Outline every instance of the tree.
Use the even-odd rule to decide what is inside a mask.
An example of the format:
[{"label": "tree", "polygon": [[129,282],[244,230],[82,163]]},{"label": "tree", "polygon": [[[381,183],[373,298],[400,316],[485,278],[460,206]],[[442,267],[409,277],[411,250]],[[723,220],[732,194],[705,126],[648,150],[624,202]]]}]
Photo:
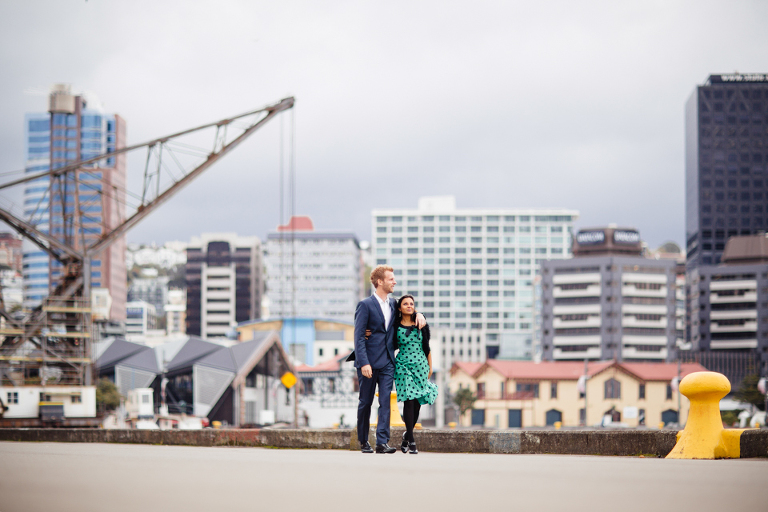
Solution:
[{"label": "tree", "polygon": [[96,391],[96,400],[98,408],[103,411],[115,410],[120,404],[121,396],[115,384],[103,377],[98,383]]},{"label": "tree", "polygon": [[738,401],[753,404],[760,410],[765,410],[765,396],[756,388],[760,377],[756,374],[750,374],[745,377],[734,394],[734,398]]},{"label": "tree", "polygon": [[472,409],[477,397],[469,388],[461,388],[453,395],[453,401],[459,408],[460,412],[460,416],[463,416],[468,410]]}]

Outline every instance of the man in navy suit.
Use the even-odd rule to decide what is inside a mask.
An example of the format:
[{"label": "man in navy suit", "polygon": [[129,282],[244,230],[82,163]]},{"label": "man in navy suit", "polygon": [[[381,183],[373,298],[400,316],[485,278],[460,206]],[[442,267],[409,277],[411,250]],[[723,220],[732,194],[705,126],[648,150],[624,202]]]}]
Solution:
[{"label": "man in navy suit", "polygon": [[[359,398],[357,426],[362,453],[372,453],[373,450],[368,441],[368,434],[370,427],[370,414],[377,384],[379,389],[379,398],[378,421],[376,433],[376,453],[393,453],[397,450],[387,444],[390,438],[390,397],[393,384],[395,367],[394,346],[394,333],[395,300],[388,297],[394,290],[396,283],[392,267],[379,265],[371,273],[370,280],[375,289],[374,293],[358,303],[355,314],[355,365],[357,369],[359,385]],[[417,324],[420,329],[426,323],[423,315],[417,314]],[[370,331],[370,335],[366,337],[366,331]]]}]

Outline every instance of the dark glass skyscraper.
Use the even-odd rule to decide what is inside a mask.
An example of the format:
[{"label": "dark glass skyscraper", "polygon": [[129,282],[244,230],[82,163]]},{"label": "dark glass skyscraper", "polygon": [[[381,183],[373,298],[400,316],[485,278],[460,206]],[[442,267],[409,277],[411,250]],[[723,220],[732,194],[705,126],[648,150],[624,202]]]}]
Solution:
[{"label": "dark glass skyscraper", "polygon": [[686,240],[688,269],[719,264],[727,239],[737,235],[748,235],[763,231],[768,227],[767,167],[768,163],[768,74],[732,74],[728,75],[711,75],[703,85],[696,87],[686,104]]}]

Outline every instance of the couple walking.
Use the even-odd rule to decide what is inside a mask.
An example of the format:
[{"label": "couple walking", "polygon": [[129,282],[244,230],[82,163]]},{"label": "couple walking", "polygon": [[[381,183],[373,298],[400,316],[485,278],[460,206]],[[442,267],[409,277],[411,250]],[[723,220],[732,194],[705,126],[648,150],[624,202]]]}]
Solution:
[{"label": "couple walking", "polygon": [[[396,283],[392,267],[379,265],[371,273],[370,280],[376,292],[358,303],[355,314],[355,365],[357,369],[359,385],[359,399],[357,423],[358,437],[363,453],[372,453],[373,449],[368,442],[371,409],[377,384],[379,391],[378,423],[376,433],[376,453],[394,453],[397,449],[388,445],[390,437],[390,398],[393,382],[396,383],[397,400],[403,403],[403,419],[407,427],[401,445],[402,452],[418,453],[413,433],[421,405],[434,403],[437,393],[437,386],[429,381],[432,371],[432,360],[429,347],[429,329],[423,314],[416,313],[414,297],[406,294],[396,301],[388,295],[394,291]],[[395,349],[400,350],[395,358]]]}]

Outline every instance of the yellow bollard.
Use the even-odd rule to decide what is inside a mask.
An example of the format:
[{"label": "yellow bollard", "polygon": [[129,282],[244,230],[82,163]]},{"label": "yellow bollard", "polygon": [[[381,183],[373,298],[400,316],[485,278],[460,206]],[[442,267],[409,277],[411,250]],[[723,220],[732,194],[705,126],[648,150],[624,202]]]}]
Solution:
[{"label": "yellow bollard", "polygon": [[661,430],[663,430],[665,426],[665,423],[663,422],[659,422],[658,427]]},{"label": "yellow bollard", "polygon": [[678,433],[676,445],[666,458],[681,459],[695,459],[740,458],[740,437],[742,430],[724,430],[719,409],[719,402],[731,389],[730,383],[724,375],[714,372],[695,372],[685,377],[680,383],[680,392],[690,400],[690,407],[688,420],[684,430]]},{"label": "yellow bollard", "polygon": [[211,424],[214,429],[220,429],[222,424],[220,421],[213,421],[212,424]]},{"label": "yellow bollard", "polygon": [[554,423],[554,427],[556,430],[560,430],[562,426],[562,422],[558,421]]},{"label": "yellow bollard", "polygon": [[[392,391],[390,397],[390,427],[406,427],[399,410],[397,403],[397,396],[396,391]],[[422,429],[422,425],[420,423],[416,423],[413,429]],[[377,420],[371,422],[371,425],[375,425]],[[376,393],[377,398],[379,393]]]},{"label": "yellow bollard", "polygon": [[448,426],[451,429],[455,429],[457,425],[457,423],[455,422],[450,422],[449,421]]}]

